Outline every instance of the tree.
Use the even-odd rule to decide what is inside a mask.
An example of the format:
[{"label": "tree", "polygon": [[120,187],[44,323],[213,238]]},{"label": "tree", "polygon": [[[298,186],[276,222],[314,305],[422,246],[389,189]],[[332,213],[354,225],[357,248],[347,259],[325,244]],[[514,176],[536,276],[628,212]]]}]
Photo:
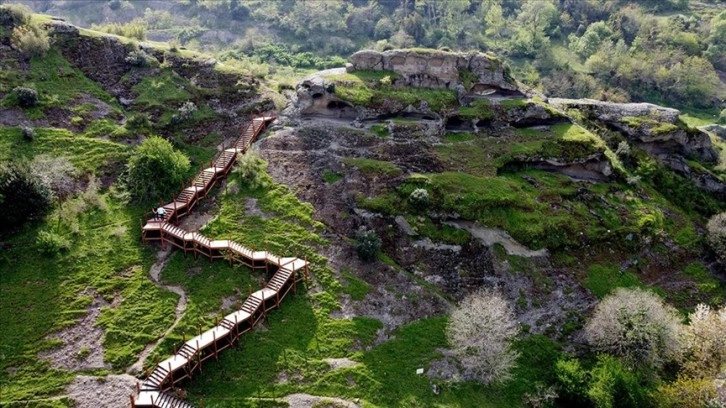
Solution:
[{"label": "tree", "polygon": [[356,238],[355,249],[360,259],[366,262],[370,262],[375,258],[381,247],[381,241],[375,230],[370,230],[362,228],[356,234]]},{"label": "tree", "polygon": [[713,216],[707,224],[708,236],[708,242],[709,244],[716,254],[721,263],[726,264],[726,211]]},{"label": "tree", "polygon": [[28,163],[12,162],[0,165],[0,228],[10,229],[19,226],[27,220],[43,215],[51,209],[53,196],[52,190],[38,175],[34,174]]},{"label": "tree", "polygon": [[637,366],[658,367],[664,362],[673,360],[678,357],[681,350],[681,325],[678,313],[673,307],[668,305],[658,296],[645,290],[620,288],[600,302],[597,306],[593,316],[585,328],[585,333],[590,344],[598,351],[621,357],[630,364]]},{"label": "tree", "polygon": [[38,93],[35,89],[28,87],[15,87],[12,91],[12,95],[14,95],[17,101],[18,105],[25,108],[37,106],[39,102],[39,97]]},{"label": "tree", "polygon": [[143,141],[136,149],[127,163],[127,170],[126,187],[134,200],[141,201],[152,199],[167,198],[181,187],[189,174],[190,166],[189,159],[181,152],[174,150],[170,142],[162,138],[154,136]]},{"label": "tree", "polygon": [[68,159],[64,157],[52,157],[48,155],[40,155],[35,157],[31,165],[32,173],[40,178],[42,182],[50,188],[53,193],[54,198],[61,202],[76,192],[78,188],[78,184],[75,179],[79,172]]},{"label": "tree", "polygon": [[503,381],[511,377],[510,371],[514,368],[518,353],[512,349],[511,344],[519,329],[513,310],[509,302],[500,294],[490,289],[483,289],[466,297],[452,313],[447,328],[447,336],[454,351],[466,371],[466,375],[483,383]]},{"label": "tree", "polygon": [[242,183],[250,190],[255,190],[266,187],[269,183],[269,176],[266,174],[267,162],[261,158],[259,156],[257,149],[251,148],[244,154],[237,156],[237,166],[234,171],[238,174]]},{"label": "tree", "polygon": [[726,304],[717,310],[700,303],[689,316],[690,324],[684,327],[685,353],[685,360],[682,368],[688,376],[695,378],[714,378],[726,369]]}]

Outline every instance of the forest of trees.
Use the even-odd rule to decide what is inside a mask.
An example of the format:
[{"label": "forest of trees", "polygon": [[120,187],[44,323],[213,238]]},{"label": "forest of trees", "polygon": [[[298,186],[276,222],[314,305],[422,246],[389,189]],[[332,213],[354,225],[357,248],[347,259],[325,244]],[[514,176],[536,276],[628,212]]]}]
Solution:
[{"label": "forest of trees", "polygon": [[[160,6],[159,2],[111,0],[107,2],[48,2],[26,1],[39,11],[47,10],[73,16],[71,22],[103,28],[108,23],[130,23],[128,27],[138,38],[139,29],[151,39],[176,39],[184,46],[217,53],[222,60],[237,60],[263,68],[261,75],[274,71],[276,66],[322,69],[341,65],[350,54],[362,48],[387,49],[405,47],[418,47],[491,51],[506,57],[521,80],[554,97],[589,97],[617,101],[647,101],[717,114],[723,108],[726,90],[723,79],[726,69],[726,7],[718,0],[548,0],[337,0],[315,1],[293,0],[270,1],[250,0],[183,0]],[[89,8],[97,8],[92,12],[83,12]]]}]

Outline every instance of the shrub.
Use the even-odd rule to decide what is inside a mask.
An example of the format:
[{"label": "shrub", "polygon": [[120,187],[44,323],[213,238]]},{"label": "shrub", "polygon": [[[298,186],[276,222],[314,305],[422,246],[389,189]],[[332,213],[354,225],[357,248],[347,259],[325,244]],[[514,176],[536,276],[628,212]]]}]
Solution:
[{"label": "shrub", "polygon": [[426,209],[430,203],[430,199],[429,194],[427,190],[422,188],[417,188],[411,192],[408,199],[411,205],[415,208],[421,210]]},{"label": "shrub", "polygon": [[375,259],[381,247],[381,241],[375,230],[360,229],[356,234],[356,238],[355,249],[360,259],[366,262],[369,262]]},{"label": "shrub", "polygon": [[719,124],[723,124],[726,125],[726,109],[723,109],[720,113],[719,118],[718,120]]},{"label": "shrub", "polygon": [[466,376],[484,383],[503,381],[511,377],[510,371],[514,368],[518,353],[512,349],[511,344],[518,331],[518,325],[512,307],[508,301],[497,292],[487,289],[483,289],[466,297],[454,311],[451,315],[447,329],[447,336],[454,351],[465,370]]},{"label": "shrub", "polygon": [[16,26],[29,24],[31,20],[32,10],[26,6],[21,4],[6,4],[0,6],[0,25],[12,25]]},{"label": "shrub", "polygon": [[158,61],[154,57],[150,55],[144,50],[132,50],[126,55],[125,61],[129,64],[136,67],[147,67],[154,66],[158,65]]},{"label": "shrub", "polygon": [[26,108],[33,107],[39,104],[39,97],[38,93],[35,89],[27,87],[16,87],[12,89],[12,93],[15,97],[19,106]]},{"label": "shrub", "polygon": [[133,200],[140,202],[151,199],[165,198],[177,191],[184,182],[189,173],[190,167],[189,159],[181,152],[174,150],[170,142],[162,138],[154,136],[143,141],[136,149],[128,161],[125,185]]},{"label": "shrub", "polygon": [[668,305],[658,296],[645,290],[619,288],[613,294],[609,295],[598,304],[590,321],[585,328],[585,333],[590,344],[598,351],[625,358],[628,363],[646,367],[659,367],[663,362],[675,359],[681,351],[681,333],[682,329],[678,313],[674,308]]},{"label": "shrub", "polygon": [[48,186],[53,193],[54,198],[62,201],[74,194],[78,190],[78,185],[76,178],[78,171],[68,159],[64,157],[54,157],[47,155],[40,155],[35,157],[31,165],[31,169],[34,175],[40,178],[44,184]]},{"label": "shrub", "polygon": [[125,124],[125,127],[130,130],[142,130],[149,129],[152,125],[150,116],[146,113],[137,113],[129,116]]},{"label": "shrub", "polygon": [[70,242],[65,238],[55,233],[47,231],[40,231],[36,239],[36,245],[40,253],[45,255],[52,256],[56,255],[60,252],[64,252],[70,249]]},{"label": "shrub", "polygon": [[27,220],[43,215],[51,209],[53,196],[51,188],[32,172],[30,166],[26,163],[12,162],[0,165],[0,228],[10,229],[20,225]]},{"label": "shrub", "polygon": [[722,264],[726,264],[726,211],[713,216],[707,224],[708,236],[708,242]]},{"label": "shrub", "polygon": [[193,119],[194,113],[198,110],[196,105],[192,101],[187,101],[179,108],[177,113],[172,117],[172,123],[175,124],[181,123]]},{"label": "shrub", "polygon": [[634,408],[648,406],[646,402],[646,390],[641,384],[635,372],[627,367],[619,360],[610,356],[604,355],[600,355],[597,363],[589,373],[591,381],[588,391],[588,396],[594,406],[600,408],[620,408],[630,407]]},{"label": "shrub", "polygon": [[35,25],[24,25],[15,27],[12,32],[11,39],[13,46],[26,58],[30,58],[37,55],[43,55],[50,49],[50,41],[47,32],[43,29]]},{"label": "shrub", "polygon": [[616,154],[622,157],[626,157],[630,155],[631,148],[630,147],[626,141],[621,141],[618,145],[616,150]]},{"label": "shrub", "polygon": [[573,406],[582,406],[587,400],[588,373],[581,367],[579,360],[573,359],[558,360],[555,366],[555,371],[558,383],[558,387],[560,391],[560,396],[563,401],[568,402]]},{"label": "shrub", "polygon": [[657,406],[663,408],[698,408],[711,407],[716,408],[724,406],[717,401],[717,391],[713,380],[709,379],[692,378],[680,376],[673,383],[661,385],[653,394],[657,402]]},{"label": "shrub", "polygon": [[238,155],[237,160],[237,166],[234,171],[239,175],[241,183],[251,190],[255,190],[264,188],[270,183],[266,172],[267,162],[259,157],[257,150],[253,148],[248,150],[245,154]]},{"label": "shrub", "polygon": [[36,136],[36,132],[35,131],[32,127],[26,126],[22,126],[21,129],[22,135],[24,139],[25,140],[30,142],[33,141]]},{"label": "shrub", "polygon": [[690,324],[684,327],[685,353],[685,360],[683,366],[684,371],[692,378],[715,378],[726,365],[726,305],[722,305],[720,309],[716,310],[704,304],[699,304],[689,316]]},{"label": "shrub", "polygon": [[92,24],[91,28],[94,30],[135,39],[143,42],[146,38],[146,25],[138,19],[124,24],[118,23],[113,23],[100,25]]}]

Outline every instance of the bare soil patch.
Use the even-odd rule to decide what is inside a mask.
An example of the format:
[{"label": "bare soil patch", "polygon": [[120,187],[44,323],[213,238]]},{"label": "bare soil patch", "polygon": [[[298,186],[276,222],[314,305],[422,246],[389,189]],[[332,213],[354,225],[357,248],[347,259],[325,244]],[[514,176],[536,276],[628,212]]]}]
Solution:
[{"label": "bare soil patch", "polygon": [[311,408],[314,406],[319,406],[326,402],[330,404],[322,406],[334,408],[358,408],[362,405],[353,402],[338,398],[324,397],[315,396],[301,393],[302,394],[292,394],[284,397],[284,400],[288,402],[291,408]]},{"label": "bare soil patch", "polygon": [[60,346],[51,350],[40,352],[39,358],[49,360],[54,367],[71,371],[110,368],[108,364],[104,363],[102,342],[104,330],[96,324],[102,308],[110,304],[97,294],[88,310],[88,314],[77,323],[65,329],[50,335],[49,339],[59,339],[64,343]]},{"label": "bare soil patch", "polygon": [[137,379],[129,375],[123,374],[121,375],[110,375],[106,377],[99,377],[79,375],[74,380],[66,389],[68,394],[75,402],[74,408],[127,408],[129,404],[129,395],[135,394],[135,387]]}]

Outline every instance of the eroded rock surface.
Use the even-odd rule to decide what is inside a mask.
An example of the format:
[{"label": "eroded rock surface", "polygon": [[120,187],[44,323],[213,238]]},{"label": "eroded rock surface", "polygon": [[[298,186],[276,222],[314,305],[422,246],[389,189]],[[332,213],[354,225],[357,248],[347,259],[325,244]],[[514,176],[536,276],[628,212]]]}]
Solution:
[{"label": "eroded rock surface", "polygon": [[413,50],[392,50],[381,52],[370,50],[365,50],[354,53],[350,60],[351,64],[348,70],[383,70],[392,71],[399,75],[396,84],[419,87],[453,89],[458,90],[462,88],[469,92],[476,93],[486,93],[492,91],[511,91],[519,93],[519,88],[507,68],[500,59],[492,55],[483,53],[465,53],[434,50],[429,51]]}]

